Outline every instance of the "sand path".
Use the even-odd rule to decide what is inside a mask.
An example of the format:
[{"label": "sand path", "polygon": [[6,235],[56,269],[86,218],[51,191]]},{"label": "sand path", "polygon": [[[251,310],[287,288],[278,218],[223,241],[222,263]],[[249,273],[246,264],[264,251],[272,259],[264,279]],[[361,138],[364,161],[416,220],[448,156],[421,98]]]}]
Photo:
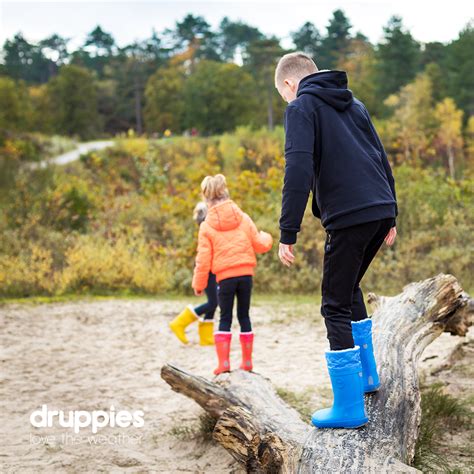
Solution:
[{"label": "sand path", "polygon": [[[170,333],[167,324],[183,307],[183,301],[123,300],[98,300],[67,303],[32,305],[11,304],[0,307],[1,357],[0,407],[2,432],[0,463],[0,472],[173,472],[240,473],[244,472],[224,449],[202,436],[199,430],[200,417],[203,412],[194,402],[172,391],[160,377],[160,367],[169,360],[194,373],[210,378],[215,364],[214,347],[199,347],[196,326],[189,329],[190,345],[184,347]],[[325,331],[316,303],[288,303],[255,302],[251,310],[255,336],[254,366],[256,371],[270,378],[280,390],[293,392],[308,405],[315,408],[326,402],[331,393],[323,359],[326,346]],[[112,404],[117,410],[144,410],[144,428],[104,428],[99,432],[107,439],[99,444],[66,440],[61,436],[72,433],[71,427],[36,428],[30,425],[29,415],[43,404],[58,410],[109,410]],[[237,366],[240,355],[237,338],[237,328],[234,320],[234,343],[232,349],[232,363]],[[130,438],[123,440],[117,438],[125,433]],[[80,435],[91,435],[86,429]]]}]

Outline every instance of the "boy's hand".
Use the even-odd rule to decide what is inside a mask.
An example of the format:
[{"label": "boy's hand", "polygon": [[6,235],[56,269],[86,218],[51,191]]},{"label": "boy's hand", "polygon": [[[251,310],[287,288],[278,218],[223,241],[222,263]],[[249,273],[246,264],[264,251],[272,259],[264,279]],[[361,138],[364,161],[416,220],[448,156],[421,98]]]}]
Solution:
[{"label": "boy's hand", "polygon": [[385,238],[385,240],[384,240],[387,246],[392,246],[395,240],[397,233],[396,227],[392,227]]},{"label": "boy's hand", "polygon": [[199,290],[199,291],[195,289],[194,288],[194,292],[195,296],[202,296],[204,294],[204,290]]},{"label": "boy's hand", "polygon": [[279,250],[278,255],[282,263],[286,266],[290,267],[291,265],[294,261],[295,257],[293,253],[293,244],[289,245],[281,243],[279,245]]}]

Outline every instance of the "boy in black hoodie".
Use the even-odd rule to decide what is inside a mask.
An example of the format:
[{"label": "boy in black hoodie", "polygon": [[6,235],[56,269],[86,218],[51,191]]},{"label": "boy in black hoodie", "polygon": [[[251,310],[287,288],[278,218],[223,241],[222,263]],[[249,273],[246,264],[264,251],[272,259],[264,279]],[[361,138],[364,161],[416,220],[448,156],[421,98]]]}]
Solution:
[{"label": "boy in black hoodie", "polygon": [[311,420],[316,427],[356,427],[367,423],[363,393],[376,391],[380,385],[374,359],[372,344],[372,321],[368,317],[360,287],[360,281],[383,242],[392,246],[396,235],[395,219],[398,213],[394,180],[384,149],[363,103],[356,99],[347,87],[346,72],[333,70],[319,71],[311,58],[303,53],[290,53],[281,58],[275,71],[275,85],[283,99],[289,103],[285,113],[285,171],[280,222],[280,240],[279,257],[283,264],[291,266],[295,258],[293,250],[304,214],[310,191],[312,191],[312,213],[319,218],[327,233],[323,269],[321,314],[324,316],[330,348],[326,356],[334,394],[334,404],[332,408],[315,412]]}]

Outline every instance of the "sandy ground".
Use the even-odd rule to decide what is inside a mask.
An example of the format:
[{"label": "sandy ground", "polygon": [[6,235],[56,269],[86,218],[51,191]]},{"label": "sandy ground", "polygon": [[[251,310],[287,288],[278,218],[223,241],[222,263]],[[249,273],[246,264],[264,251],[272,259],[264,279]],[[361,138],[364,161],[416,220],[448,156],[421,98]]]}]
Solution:
[{"label": "sandy ground", "polygon": [[[183,301],[105,300],[101,301],[29,305],[12,304],[0,307],[1,355],[2,366],[0,387],[1,439],[0,472],[151,472],[238,473],[244,472],[226,451],[211,440],[205,439],[199,429],[202,409],[189,399],[172,391],[160,377],[160,368],[166,362],[172,362],[192,372],[210,378],[215,364],[214,347],[199,347],[196,324],[187,331],[192,342],[187,346],[180,344],[170,333],[167,324],[183,308]],[[286,303],[256,303],[251,310],[255,336],[254,365],[256,371],[270,378],[279,390],[293,392],[310,406],[316,408],[327,402],[331,392],[323,361],[326,346],[325,331],[317,304],[299,303],[297,312],[290,301]],[[73,439],[71,427],[36,428],[30,425],[29,415],[44,404],[55,410],[109,410],[112,404],[116,410],[144,410],[144,427],[115,428],[107,427],[100,430],[101,439],[91,443],[87,439],[91,430],[84,429]],[[241,354],[236,337],[232,350],[232,363],[237,366]],[[428,360],[432,366],[437,366],[431,355]],[[234,335],[238,325],[234,320]]]}]

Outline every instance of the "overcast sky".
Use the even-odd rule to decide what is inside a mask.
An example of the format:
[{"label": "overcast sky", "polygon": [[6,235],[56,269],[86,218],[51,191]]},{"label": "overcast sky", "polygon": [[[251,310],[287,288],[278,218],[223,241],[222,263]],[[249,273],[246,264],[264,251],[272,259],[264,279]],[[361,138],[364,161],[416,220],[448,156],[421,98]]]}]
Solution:
[{"label": "overcast sky", "polygon": [[98,24],[113,35],[119,46],[123,46],[137,39],[148,37],[154,27],[159,32],[166,28],[171,27],[188,13],[203,16],[213,27],[217,27],[221,19],[226,16],[233,20],[240,20],[257,27],[267,34],[274,34],[283,39],[283,46],[290,46],[289,33],[297,29],[306,21],[312,21],[323,33],[333,10],[337,8],[343,9],[353,24],[352,32],[361,31],[373,42],[377,42],[382,34],[382,26],[386,24],[390,16],[396,14],[402,16],[405,26],[409,28],[416,39],[423,42],[436,41],[446,42],[456,38],[459,32],[474,15],[474,1],[449,0],[439,1],[399,0],[393,1],[379,0],[357,1],[353,0],[313,1],[286,0],[220,1],[162,1],[152,0],[130,1],[22,1],[0,0],[0,44],[20,30],[28,40],[34,42],[55,33],[71,39],[71,50],[84,42],[85,35]]}]

